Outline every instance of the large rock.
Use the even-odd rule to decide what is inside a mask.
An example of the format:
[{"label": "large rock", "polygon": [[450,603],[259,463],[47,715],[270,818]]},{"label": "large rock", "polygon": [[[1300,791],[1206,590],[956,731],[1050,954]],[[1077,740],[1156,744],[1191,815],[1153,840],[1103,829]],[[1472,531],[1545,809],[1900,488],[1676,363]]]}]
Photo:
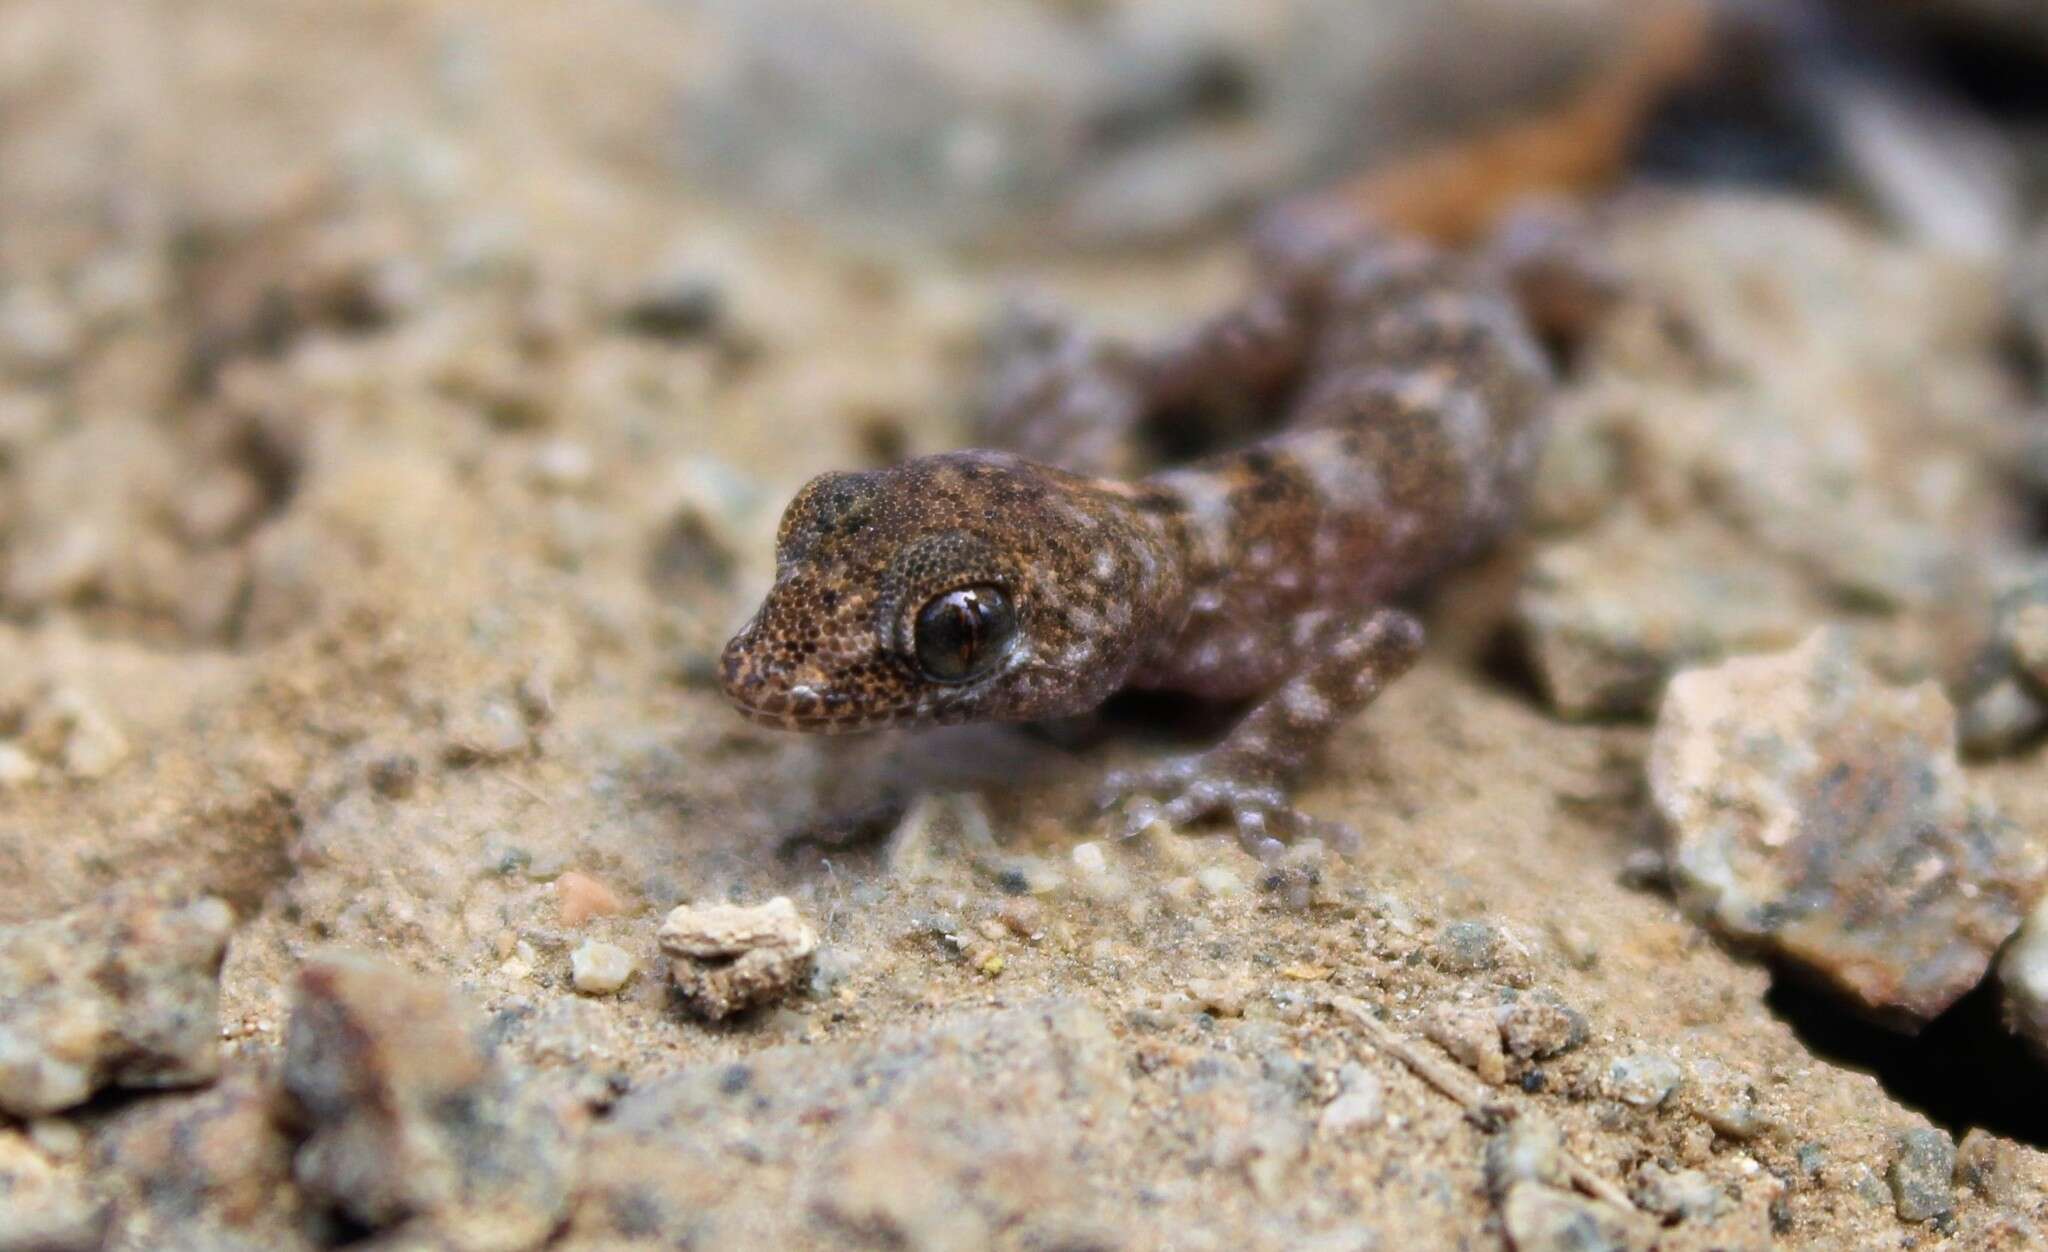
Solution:
[{"label": "large rock", "polygon": [[0,1111],[27,1118],[77,1106],[107,1087],[164,1088],[203,1082],[217,1073],[219,975],[234,916],[226,904],[211,897],[176,905],[141,896],[110,896],[53,919],[0,928]]},{"label": "large rock", "polygon": [[284,1084],[309,1135],[297,1151],[294,1174],[306,1191],[372,1229],[402,1228],[467,1252],[509,1252],[541,1245],[567,1208],[580,1111],[555,1104],[540,1085],[523,1081],[494,1057],[469,1009],[444,985],[362,956],[335,955],[309,963],[301,973],[297,1005],[287,1031]]},{"label": "large rock", "polygon": [[1844,634],[1822,630],[1788,654],[1737,659],[1674,678],[1662,706],[1650,754],[1651,793],[1668,830],[1670,866],[1683,903],[1694,916],[1804,968],[1868,1013],[1911,1028],[1931,1019],[1976,985],[2040,888],[2045,860],[2039,845],[2007,824],[1969,785],[1956,761],[1953,708],[1935,684],[1886,688],[1855,657]]}]

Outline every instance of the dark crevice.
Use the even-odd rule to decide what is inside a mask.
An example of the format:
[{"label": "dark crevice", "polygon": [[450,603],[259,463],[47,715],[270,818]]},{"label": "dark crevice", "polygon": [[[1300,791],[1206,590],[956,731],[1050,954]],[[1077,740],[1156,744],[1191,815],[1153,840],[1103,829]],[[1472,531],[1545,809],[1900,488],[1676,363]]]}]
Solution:
[{"label": "dark crevice", "polygon": [[1872,1074],[1892,1097],[1958,1137],[1979,1128],[2038,1147],[2048,1147],[2048,1085],[2040,1082],[2041,1060],[2004,1027],[1995,980],[1990,978],[1915,1035],[1906,1035],[1870,1022],[1796,977],[1779,970],[1765,1002],[1814,1055],[1828,1062]]}]

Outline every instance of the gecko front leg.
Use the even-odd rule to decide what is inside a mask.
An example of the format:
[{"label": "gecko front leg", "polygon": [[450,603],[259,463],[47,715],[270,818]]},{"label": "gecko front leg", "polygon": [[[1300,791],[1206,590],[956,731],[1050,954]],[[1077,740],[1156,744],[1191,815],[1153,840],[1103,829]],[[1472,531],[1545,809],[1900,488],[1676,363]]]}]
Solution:
[{"label": "gecko front leg", "polygon": [[1299,662],[1287,678],[1251,708],[1220,743],[1204,751],[1171,759],[1153,768],[1113,773],[1104,785],[1104,807],[1113,807],[1136,797],[1146,801],[1130,807],[1128,833],[1133,834],[1157,818],[1179,827],[1218,813],[1230,816],[1248,853],[1267,861],[1280,853],[1284,839],[1316,824],[1290,803],[1286,784],[1336,726],[1362,710],[1413,664],[1421,648],[1424,630],[1415,618],[1399,609],[1381,608],[1361,614],[1330,614],[1300,622]]}]

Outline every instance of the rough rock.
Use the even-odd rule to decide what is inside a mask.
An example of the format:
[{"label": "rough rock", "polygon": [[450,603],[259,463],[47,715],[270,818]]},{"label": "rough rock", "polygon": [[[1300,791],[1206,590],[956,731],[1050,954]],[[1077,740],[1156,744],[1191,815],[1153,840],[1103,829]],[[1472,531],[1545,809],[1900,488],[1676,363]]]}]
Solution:
[{"label": "rough rock", "polygon": [[776,897],[759,906],[724,905],[680,906],[668,915],[659,932],[660,947],[671,959],[671,975],[679,992],[693,1010],[713,1020],[780,998],[804,981],[817,947],[817,935],[787,897]]},{"label": "rough rock", "polygon": [[2034,1219],[2048,1219],[2048,1154],[1980,1129],[1968,1131],[1956,1149],[1956,1181],[2009,1212]]},{"label": "rough rock", "polygon": [[1953,1184],[1957,1158],[1956,1143],[1946,1132],[1931,1128],[1920,1128],[1901,1133],[1887,1176],[1898,1215],[1905,1222],[1926,1222],[1951,1212],[1954,1207]]},{"label": "rough rock", "polygon": [[1855,657],[1842,633],[1822,630],[1790,653],[1736,660],[1675,678],[1660,713],[1649,759],[1652,796],[1667,829],[1672,874],[1687,911],[1725,932],[1799,964],[1868,1012],[1910,1025],[1932,1019],[1980,981],[1998,947],[2015,931],[2043,876],[2043,853],[1972,790],[1955,759],[1954,711],[1938,687],[1887,688]]},{"label": "rough rock", "polygon": [[1686,1107],[1719,1134],[1734,1140],[1747,1140],[1765,1127],[1765,1116],[1760,1109],[1756,1085],[1719,1060],[1704,1058],[1693,1062],[1681,1094]]},{"label": "rough rock", "polygon": [[499,1062],[482,1041],[479,1025],[448,987],[370,958],[337,953],[305,965],[286,1038],[283,1082],[307,1134],[295,1157],[294,1175],[306,1192],[374,1230],[398,1227],[429,1234],[467,1252],[495,1252],[539,1246],[566,1210],[574,1165],[578,1112],[555,1105],[544,1090]]},{"label": "rough rock", "polygon": [[27,1117],[76,1106],[106,1087],[163,1088],[203,1082],[217,1073],[219,975],[234,917],[226,904],[210,897],[179,905],[139,896],[108,896],[54,919],[0,928],[0,1111]]},{"label": "rough rock", "polygon": [[1496,1019],[1507,1054],[1522,1059],[1544,1059],[1571,1050],[1584,1042],[1588,1034],[1588,1024],[1584,1015],[1564,1003],[1552,993],[1534,992],[1518,996],[1496,1009]]},{"label": "rough rock", "polygon": [[1005,1246],[1094,1246],[1115,1228],[1101,1183],[1103,1137],[1126,1116],[1132,1092],[1122,1053],[1099,1014],[1074,1002],[1056,1001],[998,1012],[957,1014],[925,1028],[827,1048],[778,1047],[736,1061],[690,1068],[626,1096],[591,1134],[567,1242],[573,1246],[803,1246],[852,1240],[913,1248],[982,1247],[1001,1232]]}]

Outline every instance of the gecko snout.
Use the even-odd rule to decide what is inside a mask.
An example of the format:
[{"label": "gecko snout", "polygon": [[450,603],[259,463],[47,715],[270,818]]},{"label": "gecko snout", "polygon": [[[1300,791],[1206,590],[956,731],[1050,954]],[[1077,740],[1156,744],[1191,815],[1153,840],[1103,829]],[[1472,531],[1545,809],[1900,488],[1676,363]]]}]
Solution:
[{"label": "gecko snout", "polygon": [[808,731],[856,730],[860,720],[852,716],[852,702],[832,683],[817,664],[806,659],[783,656],[762,633],[756,621],[743,628],[724,647],[719,668],[721,685],[729,701],[751,720],[784,729]]}]

